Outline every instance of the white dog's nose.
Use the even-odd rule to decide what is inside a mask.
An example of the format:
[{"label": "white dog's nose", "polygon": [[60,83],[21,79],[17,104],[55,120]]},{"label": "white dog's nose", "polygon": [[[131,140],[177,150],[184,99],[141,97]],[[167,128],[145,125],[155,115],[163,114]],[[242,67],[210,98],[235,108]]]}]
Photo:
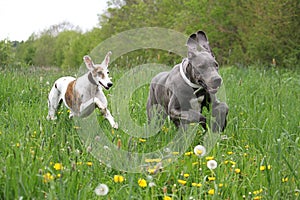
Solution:
[{"label": "white dog's nose", "polygon": [[113,83],[108,83],[107,85],[109,88],[113,86]]}]

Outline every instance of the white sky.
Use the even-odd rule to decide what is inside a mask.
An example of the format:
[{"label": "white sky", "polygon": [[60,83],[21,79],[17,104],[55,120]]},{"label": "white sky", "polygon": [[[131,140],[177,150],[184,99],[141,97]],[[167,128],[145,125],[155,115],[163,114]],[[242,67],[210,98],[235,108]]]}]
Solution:
[{"label": "white sky", "polygon": [[37,33],[53,25],[55,25],[65,21],[69,22],[75,26],[79,26],[83,31],[90,30],[98,25],[98,14],[102,14],[107,7],[107,0],[0,0],[0,41],[7,38],[12,41],[15,40],[21,41],[22,40],[26,41],[33,32]]}]

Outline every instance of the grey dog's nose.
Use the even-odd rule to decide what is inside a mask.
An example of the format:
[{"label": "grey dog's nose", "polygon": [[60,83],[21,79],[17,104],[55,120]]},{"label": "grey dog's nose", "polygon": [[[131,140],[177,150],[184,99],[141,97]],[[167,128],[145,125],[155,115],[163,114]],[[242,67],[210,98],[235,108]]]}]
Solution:
[{"label": "grey dog's nose", "polygon": [[220,86],[222,82],[222,78],[218,76],[216,76],[212,78],[214,87],[216,87]]},{"label": "grey dog's nose", "polygon": [[107,86],[109,87],[113,86],[113,83],[108,83]]}]

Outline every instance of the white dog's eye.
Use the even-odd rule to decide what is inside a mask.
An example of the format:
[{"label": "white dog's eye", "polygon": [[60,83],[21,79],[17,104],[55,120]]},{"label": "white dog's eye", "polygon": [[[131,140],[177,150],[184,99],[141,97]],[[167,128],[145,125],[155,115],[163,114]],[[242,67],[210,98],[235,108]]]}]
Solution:
[{"label": "white dog's eye", "polygon": [[109,74],[109,71],[107,71],[107,74]]}]

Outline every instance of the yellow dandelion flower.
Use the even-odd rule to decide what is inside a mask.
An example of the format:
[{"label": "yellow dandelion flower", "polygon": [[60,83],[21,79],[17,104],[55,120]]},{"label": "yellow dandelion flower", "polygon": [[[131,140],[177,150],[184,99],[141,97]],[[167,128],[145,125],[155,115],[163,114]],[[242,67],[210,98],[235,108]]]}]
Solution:
[{"label": "yellow dandelion flower", "polygon": [[252,199],[254,200],[258,200],[262,199],[262,196],[256,196]]},{"label": "yellow dandelion flower", "polygon": [[288,182],[288,177],[284,177],[281,179],[283,183],[286,182]]},{"label": "yellow dandelion flower", "polygon": [[264,171],[266,168],[266,166],[260,166],[260,171]]},{"label": "yellow dandelion flower", "polygon": [[196,156],[201,157],[205,155],[206,153],[206,148],[205,147],[201,145],[198,145],[194,147],[194,152]]},{"label": "yellow dandelion flower", "polygon": [[204,159],[209,160],[213,160],[215,158],[212,156],[208,156]]},{"label": "yellow dandelion flower", "polygon": [[59,178],[61,177],[61,174],[57,174],[56,177]]},{"label": "yellow dandelion flower", "polygon": [[33,156],[35,154],[35,150],[34,152],[33,147],[30,147],[30,152]]},{"label": "yellow dandelion flower", "polygon": [[143,188],[147,187],[147,183],[145,179],[141,179],[141,177],[138,181],[138,185]]},{"label": "yellow dandelion flower", "polygon": [[122,183],[124,181],[124,177],[120,175],[114,175],[114,182],[117,183]]},{"label": "yellow dandelion flower", "polygon": [[79,165],[82,165],[83,164],[82,161],[80,161],[75,164]]},{"label": "yellow dandelion flower", "polygon": [[209,193],[207,194],[214,195],[215,191],[214,189],[211,189],[207,192]]},{"label": "yellow dandelion flower", "polygon": [[198,165],[200,163],[198,162],[194,162],[192,163],[193,167],[194,165]]},{"label": "yellow dandelion flower", "polygon": [[236,172],[234,173],[238,173],[237,174],[241,172],[242,171],[238,168],[237,167],[234,171]]},{"label": "yellow dandelion flower", "polygon": [[63,169],[63,167],[61,163],[55,163],[53,167],[54,169],[58,171]]},{"label": "yellow dandelion flower", "polygon": [[264,189],[260,189],[252,192],[254,193],[252,194],[256,195],[262,192],[263,190]]},{"label": "yellow dandelion flower", "polygon": [[172,198],[168,196],[164,196],[163,200],[172,200]]},{"label": "yellow dandelion flower", "polygon": [[192,183],[192,186],[195,187],[201,187],[203,185],[200,183]]},{"label": "yellow dandelion flower", "polygon": [[150,168],[147,170],[149,174],[155,174],[156,170],[156,168]]},{"label": "yellow dandelion flower", "polygon": [[53,174],[52,176],[49,172],[43,175],[44,181],[43,179],[44,183],[46,183],[54,179]]},{"label": "yellow dandelion flower", "polygon": [[225,165],[229,163],[230,162],[226,160],[223,162]]},{"label": "yellow dandelion flower", "polygon": [[179,155],[179,152],[172,152],[173,155]]},{"label": "yellow dandelion flower", "polygon": [[232,155],[233,153],[234,152],[230,151],[226,153],[229,155]]},{"label": "yellow dandelion flower", "polygon": [[183,178],[188,178],[190,175],[186,173],[182,175],[185,177]]},{"label": "yellow dandelion flower", "polygon": [[163,169],[162,163],[160,162],[156,164],[156,166],[148,168],[147,170],[149,174],[155,174],[161,170],[162,169]]},{"label": "yellow dandelion flower", "polygon": [[178,182],[179,183],[183,185],[185,185],[187,181],[179,179]]},{"label": "yellow dandelion flower", "polygon": [[189,156],[193,155],[193,152],[187,152],[183,155],[188,156]]},{"label": "yellow dandelion flower", "polygon": [[197,148],[196,153],[198,155],[204,154],[203,153],[203,151],[202,150],[198,150]]},{"label": "yellow dandelion flower", "polygon": [[156,163],[161,162],[162,159],[158,158],[154,159],[145,159],[146,164],[147,163],[151,163],[156,162]]},{"label": "yellow dandelion flower", "polygon": [[249,145],[245,145],[245,148],[248,149],[249,149],[250,146]]},{"label": "yellow dandelion flower", "polygon": [[216,180],[216,177],[208,177],[209,182],[210,181],[212,181]]},{"label": "yellow dandelion flower", "polygon": [[92,166],[93,164],[93,163],[89,161],[90,162],[85,163],[89,166]]},{"label": "yellow dandelion flower", "polygon": [[236,162],[232,161],[228,161],[231,163],[229,164],[236,165]]},{"label": "yellow dandelion flower", "polygon": [[139,142],[143,143],[146,142],[146,139],[141,138],[140,137]]},{"label": "yellow dandelion flower", "polygon": [[269,170],[271,170],[271,165],[268,165],[267,168]]},{"label": "yellow dandelion flower", "polygon": [[169,129],[167,127],[163,126],[162,129],[163,132],[166,133],[167,133]]},{"label": "yellow dandelion flower", "polygon": [[20,143],[16,143],[16,147],[20,148],[18,147],[20,147]]},{"label": "yellow dandelion flower", "polygon": [[218,185],[220,188],[224,186],[225,185],[221,183]]}]

